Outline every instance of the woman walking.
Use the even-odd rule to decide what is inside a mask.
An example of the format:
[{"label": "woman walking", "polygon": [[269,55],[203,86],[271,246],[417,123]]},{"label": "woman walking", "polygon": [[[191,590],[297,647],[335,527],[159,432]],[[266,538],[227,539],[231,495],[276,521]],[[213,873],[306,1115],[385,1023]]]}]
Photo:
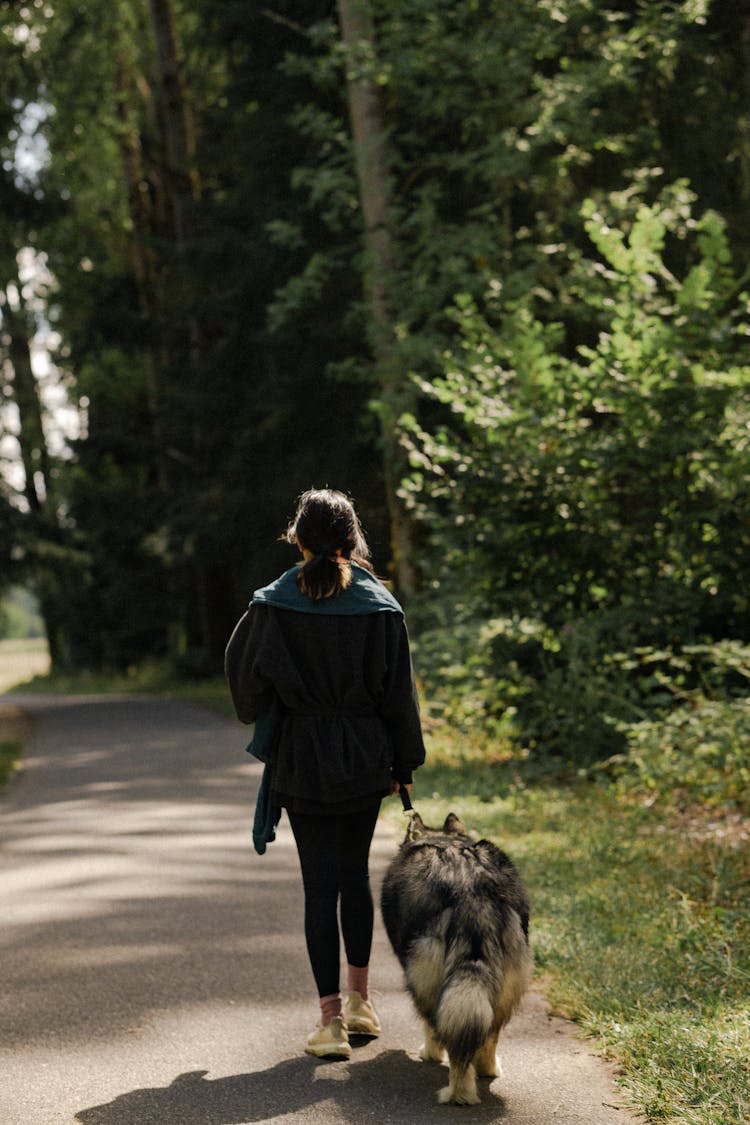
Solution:
[{"label": "woman walking", "polygon": [[[412,773],[425,756],[406,627],[401,606],[371,571],[368,547],[352,502],[341,492],[326,489],[304,492],[285,538],[301,550],[304,561],[256,593],[233,633],[226,651],[226,671],[238,717],[248,724],[278,708],[280,717],[269,769],[272,805],[286,809],[299,854],[305,897],[305,937],[320,1004],[320,1022],[307,1041],[306,1051],[319,1057],[350,1057],[349,1032],[377,1036],[381,1025],[369,995],[368,978],[374,911],[369,879],[369,851],[382,798],[412,784]],[[340,932],[346,953],[348,994],[345,1006],[340,988]]]}]

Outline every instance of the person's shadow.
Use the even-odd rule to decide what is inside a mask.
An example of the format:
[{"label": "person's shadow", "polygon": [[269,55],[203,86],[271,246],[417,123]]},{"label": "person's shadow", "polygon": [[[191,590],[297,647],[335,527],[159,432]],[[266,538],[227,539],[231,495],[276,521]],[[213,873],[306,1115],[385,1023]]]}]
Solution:
[{"label": "person's shadow", "polygon": [[[243,1125],[250,1122],[266,1122],[282,1116],[311,1110],[316,1104],[330,1100],[353,1121],[404,1122],[435,1121],[436,1092],[448,1076],[440,1067],[418,1061],[395,1049],[362,1063],[328,1062],[302,1057],[280,1062],[269,1070],[209,1080],[203,1070],[180,1075],[169,1086],[139,1089],[119,1096],[108,1103],[78,1111],[75,1119],[83,1125],[201,1125]],[[482,1091],[483,1106],[474,1107],[472,1122],[496,1122],[505,1116],[503,1098],[487,1093],[486,1088]]]}]

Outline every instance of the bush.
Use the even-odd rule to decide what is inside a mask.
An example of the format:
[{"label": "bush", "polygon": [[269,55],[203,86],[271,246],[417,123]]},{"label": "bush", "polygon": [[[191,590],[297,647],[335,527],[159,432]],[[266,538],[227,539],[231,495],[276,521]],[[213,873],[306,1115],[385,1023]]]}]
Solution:
[{"label": "bush", "polygon": [[644,721],[629,728],[627,732],[628,752],[622,763],[618,787],[622,792],[639,792],[670,803],[675,800],[682,805],[705,803],[716,805],[734,805],[750,810],[750,699],[727,702],[696,697],[691,704],[680,707],[660,722]]},{"label": "bush", "polygon": [[454,617],[452,628],[426,626],[424,605],[412,615],[421,625],[414,645],[415,661],[432,711],[462,732],[500,740],[515,754],[542,766],[552,764],[555,769],[594,767],[595,772],[615,773],[623,790],[655,795],[675,791],[678,798],[742,803],[743,789],[749,789],[747,768],[750,761],[750,701],[746,695],[750,672],[750,648],[732,640],[675,649],[644,646],[617,649],[630,636],[627,618],[617,615],[586,618],[564,625],[558,633],[534,619]]},{"label": "bush", "polygon": [[659,720],[645,720],[625,728],[627,751],[621,760],[614,763],[618,789],[625,793],[637,793],[666,803],[731,805],[750,810],[750,698],[745,694],[750,676],[750,648],[732,642],[686,648],[676,678],[662,672],[663,683],[670,688],[676,705]]},{"label": "bush", "polygon": [[619,661],[610,654],[608,632],[601,621],[591,618],[564,625],[558,633],[532,618],[494,618],[488,621],[470,620],[454,626],[450,633],[440,630],[422,632],[415,646],[416,661],[433,707],[438,707],[441,717],[464,731],[480,730],[493,737],[509,739],[518,751],[540,762],[551,757],[580,767],[625,750],[625,738],[621,723],[643,717],[643,685],[624,677]]}]

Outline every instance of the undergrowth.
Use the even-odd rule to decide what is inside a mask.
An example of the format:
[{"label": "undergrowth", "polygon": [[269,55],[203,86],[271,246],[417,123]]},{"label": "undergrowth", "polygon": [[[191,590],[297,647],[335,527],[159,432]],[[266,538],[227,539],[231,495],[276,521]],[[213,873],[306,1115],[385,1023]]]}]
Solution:
[{"label": "undergrowth", "polygon": [[6,785],[17,769],[22,747],[20,742],[14,739],[0,741],[0,790]]}]

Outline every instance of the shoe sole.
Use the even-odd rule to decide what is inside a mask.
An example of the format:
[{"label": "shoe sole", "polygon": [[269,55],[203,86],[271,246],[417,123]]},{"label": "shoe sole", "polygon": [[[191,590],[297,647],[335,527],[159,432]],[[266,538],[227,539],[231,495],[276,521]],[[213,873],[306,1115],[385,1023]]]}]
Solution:
[{"label": "shoe sole", "polygon": [[347,1019],[346,1023],[348,1034],[362,1035],[372,1037],[378,1037],[381,1033],[381,1028],[373,1025],[365,1021],[359,1021]]},{"label": "shoe sole", "polygon": [[349,1059],[351,1056],[351,1047],[347,1045],[338,1046],[330,1045],[323,1045],[319,1046],[306,1046],[305,1052],[319,1058],[332,1058]]}]

